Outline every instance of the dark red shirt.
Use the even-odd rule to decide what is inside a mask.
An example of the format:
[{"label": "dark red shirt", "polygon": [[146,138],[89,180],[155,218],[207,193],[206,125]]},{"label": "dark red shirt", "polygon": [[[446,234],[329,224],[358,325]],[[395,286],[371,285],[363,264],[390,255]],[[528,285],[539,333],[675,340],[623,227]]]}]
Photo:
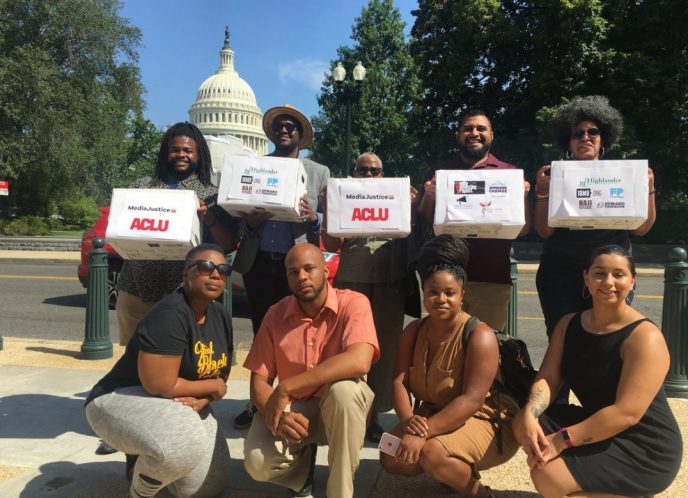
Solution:
[{"label": "dark red shirt", "polygon": [[[504,239],[466,238],[465,240],[469,249],[469,260],[466,269],[469,281],[478,282],[498,283],[511,284],[510,267],[510,252],[513,241]],[[435,164],[427,170],[424,181],[429,181],[434,177],[437,170],[497,169],[516,169],[515,165],[504,162],[489,153],[486,161],[475,165],[471,165],[463,162],[458,152],[455,156],[443,162]]]}]

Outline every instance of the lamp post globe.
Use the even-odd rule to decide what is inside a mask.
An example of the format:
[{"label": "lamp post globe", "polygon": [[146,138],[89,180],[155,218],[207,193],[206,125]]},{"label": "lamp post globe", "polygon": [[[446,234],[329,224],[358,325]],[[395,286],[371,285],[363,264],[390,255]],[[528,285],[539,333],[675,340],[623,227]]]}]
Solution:
[{"label": "lamp post globe", "polygon": [[338,61],[332,72],[332,76],[334,83],[334,89],[337,100],[345,105],[346,113],[345,147],[344,156],[344,165],[343,169],[345,177],[350,176],[351,160],[351,121],[352,105],[359,100],[361,95],[360,86],[366,75],[366,69],[359,60],[352,71],[353,84],[347,84],[346,78],[347,72],[342,63]]}]

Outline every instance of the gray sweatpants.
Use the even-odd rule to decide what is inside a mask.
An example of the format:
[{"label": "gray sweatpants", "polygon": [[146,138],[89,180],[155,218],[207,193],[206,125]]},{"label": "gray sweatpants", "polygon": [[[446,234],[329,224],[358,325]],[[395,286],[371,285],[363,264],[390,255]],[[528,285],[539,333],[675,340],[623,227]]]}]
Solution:
[{"label": "gray sweatpants", "polygon": [[148,395],[141,386],[119,388],[111,393],[98,397],[86,406],[86,416],[95,433],[114,448],[128,454],[138,455],[130,492],[133,497],[152,497],[165,486],[175,497],[218,497],[227,491],[230,483],[230,455],[226,440],[209,405],[198,414],[190,408],[172,400]]}]

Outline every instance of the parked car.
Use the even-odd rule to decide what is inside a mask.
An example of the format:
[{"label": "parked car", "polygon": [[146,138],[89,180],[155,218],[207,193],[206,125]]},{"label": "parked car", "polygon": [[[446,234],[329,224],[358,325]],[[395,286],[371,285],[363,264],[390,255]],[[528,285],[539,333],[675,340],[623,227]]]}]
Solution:
[{"label": "parked car", "polygon": [[[93,227],[82,235],[81,244],[81,260],[77,272],[79,280],[85,289],[88,285],[89,259],[89,253],[93,247],[93,238],[98,237],[105,238],[109,215],[109,206],[99,207],[101,214]],[[110,309],[114,309],[117,298],[117,292],[116,285],[121,271],[123,260],[113,247],[106,243],[104,247],[108,252],[108,292]],[[322,250],[330,271],[328,280],[332,283],[339,265],[339,254]],[[237,272],[232,272],[230,279],[232,286],[232,292],[236,295],[245,295],[245,290],[241,274]],[[232,263],[235,252],[232,252],[228,257],[228,262]]]}]

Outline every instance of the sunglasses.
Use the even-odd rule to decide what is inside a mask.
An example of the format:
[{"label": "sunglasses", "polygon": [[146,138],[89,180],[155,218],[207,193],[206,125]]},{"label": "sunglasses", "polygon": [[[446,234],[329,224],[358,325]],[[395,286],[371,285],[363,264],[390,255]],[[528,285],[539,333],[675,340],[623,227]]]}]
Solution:
[{"label": "sunglasses", "polygon": [[297,130],[297,125],[293,123],[289,122],[274,122],[272,126],[272,130],[276,133],[280,132],[284,127],[290,136],[296,128]]},{"label": "sunglasses", "polygon": [[365,175],[369,173],[374,177],[379,176],[382,172],[382,168],[374,167],[360,166],[356,166],[355,170],[358,174]]},{"label": "sunglasses", "polygon": [[196,260],[188,265],[186,268],[196,267],[199,274],[203,276],[207,276],[212,274],[214,270],[217,270],[220,277],[225,278],[229,277],[231,273],[232,269],[230,265],[226,264],[220,264],[218,265],[208,260]]},{"label": "sunglasses", "polygon": [[578,140],[582,139],[587,133],[588,137],[592,138],[600,136],[601,132],[600,132],[599,128],[594,127],[586,129],[579,129],[572,132],[571,135],[572,138]]}]

